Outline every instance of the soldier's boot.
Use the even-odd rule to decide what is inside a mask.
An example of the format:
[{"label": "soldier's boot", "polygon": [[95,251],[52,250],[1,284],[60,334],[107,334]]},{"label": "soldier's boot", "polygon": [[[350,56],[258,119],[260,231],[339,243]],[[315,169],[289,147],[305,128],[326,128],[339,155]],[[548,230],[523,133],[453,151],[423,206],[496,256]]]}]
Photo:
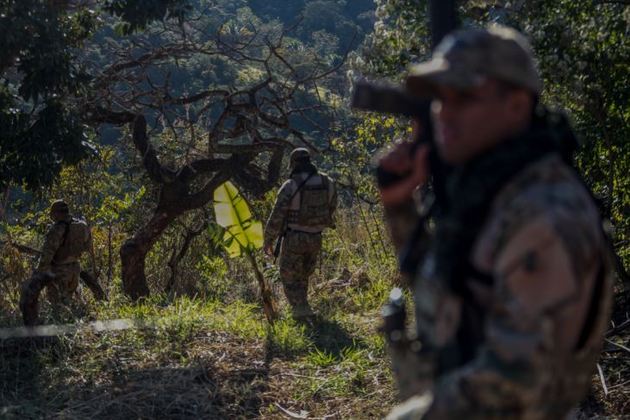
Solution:
[{"label": "soldier's boot", "polygon": [[310,319],[315,315],[312,309],[308,303],[293,305],[291,310],[293,318],[298,320],[305,319]]},{"label": "soldier's boot", "polygon": [[287,300],[290,305],[293,318],[297,320],[303,320],[308,319],[314,316],[314,314],[307,300],[307,285],[301,284],[297,282],[285,282],[283,285],[284,290]]},{"label": "soldier's boot", "polygon": [[46,288],[46,295],[48,300],[52,307],[58,306],[62,301],[62,294],[58,286],[55,282],[56,278],[55,280],[49,283]]}]

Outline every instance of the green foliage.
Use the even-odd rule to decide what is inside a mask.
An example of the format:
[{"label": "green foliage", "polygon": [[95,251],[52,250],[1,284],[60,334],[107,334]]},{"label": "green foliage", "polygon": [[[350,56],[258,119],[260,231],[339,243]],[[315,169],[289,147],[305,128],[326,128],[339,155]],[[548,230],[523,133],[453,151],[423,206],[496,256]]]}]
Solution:
[{"label": "green foliage", "polygon": [[333,354],[326,351],[326,350],[314,349],[316,350],[308,354],[308,362],[313,365],[319,367],[325,368],[334,364],[338,363],[337,359]]},{"label": "green foliage", "polygon": [[85,128],[74,114],[67,109],[58,101],[50,100],[37,113],[34,121],[30,112],[23,112],[13,108],[14,104],[6,93],[0,87],[0,130],[3,134],[0,144],[0,189],[5,188],[12,183],[26,186],[29,190],[34,190],[44,185],[50,185],[61,170],[63,163],[74,164],[88,155],[88,146],[85,135]]},{"label": "green foliage", "polygon": [[[65,164],[75,164],[89,155],[93,149],[88,141],[89,128],[83,124],[81,111],[77,100],[85,95],[92,76],[80,60],[80,50],[100,26],[99,11],[88,6],[71,6],[64,2],[37,0],[9,0],[0,3],[0,112],[0,191],[12,184],[25,187],[33,191],[43,186],[50,186]],[[151,21],[166,17],[182,17],[186,10],[186,2],[173,0],[161,1],[112,1],[104,5],[107,10],[122,17],[125,33],[142,28]]]},{"label": "green foliage", "polygon": [[[79,47],[95,28],[97,23],[94,14],[84,9],[72,14],[56,2],[36,0],[11,0],[0,3],[0,64],[0,76],[17,83],[13,86],[24,101],[36,101],[63,95],[69,92],[76,92],[83,76],[80,70],[73,64],[74,55],[72,48]],[[12,66],[21,76],[19,82],[8,71]]]},{"label": "green foliage", "polygon": [[213,300],[220,301],[224,299],[230,289],[230,280],[228,276],[228,267],[223,258],[224,257],[212,257],[204,255],[196,267],[199,273],[203,286],[202,294],[208,299]]},{"label": "green foliage", "polygon": [[331,141],[332,150],[336,153],[327,157],[331,160],[330,165],[334,167],[337,174],[342,183],[352,186],[354,191],[361,197],[375,203],[378,198],[373,176],[374,158],[380,150],[392,143],[396,139],[403,139],[409,132],[407,122],[394,117],[381,114],[367,114],[363,113],[358,121],[346,131],[341,133]]},{"label": "green foliage", "polygon": [[35,190],[43,185],[50,185],[61,169],[63,163],[75,163],[87,156],[90,149],[86,134],[88,130],[82,124],[74,108],[66,99],[70,96],[80,94],[88,76],[74,63],[75,50],[94,30],[96,23],[93,15],[88,12],[70,13],[48,1],[4,1],[0,6],[0,108],[0,190],[12,183]]},{"label": "green foliage", "polygon": [[373,9],[373,0],[318,0],[314,1],[300,0],[293,0],[288,2],[284,0],[249,0],[248,5],[258,16],[278,19],[288,26],[298,23],[297,32],[300,40],[305,43],[309,42],[316,33],[326,34],[341,42],[326,45],[326,49],[334,53],[338,53],[349,46],[350,41],[354,38],[357,46],[363,38],[371,29],[371,13]]},{"label": "green foliage", "polygon": [[262,223],[254,219],[245,198],[232,183],[228,181],[217,188],[214,193],[214,204],[215,216],[217,224],[225,228],[224,239],[225,247],[230,257],[236,257],[242,255],[243,252],[250,252],[263,247],[263,236]]},{"label": "green foliage", "polygon": [[366,75],[384,77],[400,77],[410,63],[427,57],[430,52],[427,13],[427,1],[422,2],[411,0],[376,0],[376,21],[374,25],[374,30],[366,39],[360,55],[354,57],[353,68]]},{"label": "green foliage", "polygon": [[285,318],[278,321],[269,327],[268,333],[275,350],[286,356],[291,356],[298,355],[303,353],[313,346],[309,339],[304,325],[297,325],[294,320]]},{"label": "green foliage", "polygon": [[[621,2],[594,2],[586,0],[537,0],[524,2],[486,1],[464,2],[459,7],[460,19],[468,26],[480,26],[492,22],[504,23],[520,29],[531,38],[545,83],[544,102],[569,111],[582,146],[577,156],[577,165],[591,188],[603,201],[603,213],[611,219],[615,232],[615,244],[626,265],[630,264],[630,219],[626,216],[630,211],[630,181],[627,175],[630,168],[630,148],[626,145],[630,134],[630,98],[627,87],[630,83],[630,31],[630,6]],[[378,0],[374,32],[366,41],[362,55],[353,57],[353,67],[355,71],[371,77],[402,80],[409,63],[425,59],[428,54],[429,36],[427,29],[426,3],[403,0]],[[358,126],[370,125],[370,115]],[[360,145],[355,145],[354,156],[362,151]],[[364,148],[363,153],[370,155],[370,148]]]},{"label": "green foliage", "polygon": [[556,1],[538,0],[507,16],[507,20],[525,29],[532,39],[545,81],[545,96],[547,101],[569,110],[582,143],[582,147],[577,156],[578,167],[590,186],[604,203],[603,210],[613,223],[615,242],[619,253],[624,259],[626,267],[630,266],[630,180],[630,148],[627,143],[630,136],[630,65],[630,6],[612,2],[596,4],[587,0],[570,1],[566,0]]}]

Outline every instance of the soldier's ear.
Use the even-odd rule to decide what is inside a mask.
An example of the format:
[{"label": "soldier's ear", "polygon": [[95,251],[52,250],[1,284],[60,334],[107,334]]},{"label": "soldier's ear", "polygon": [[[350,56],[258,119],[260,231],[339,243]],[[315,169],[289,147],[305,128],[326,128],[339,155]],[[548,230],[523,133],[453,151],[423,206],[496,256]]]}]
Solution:
[{"label": "soldier's ear", "polygon": [[533,99],[531,93],[524,89],[515,89],[508,94],[507,107],[507,111],[512,120],[516,121],[520,121],[530,117],[531,115],[531,110],[533,106]]}]

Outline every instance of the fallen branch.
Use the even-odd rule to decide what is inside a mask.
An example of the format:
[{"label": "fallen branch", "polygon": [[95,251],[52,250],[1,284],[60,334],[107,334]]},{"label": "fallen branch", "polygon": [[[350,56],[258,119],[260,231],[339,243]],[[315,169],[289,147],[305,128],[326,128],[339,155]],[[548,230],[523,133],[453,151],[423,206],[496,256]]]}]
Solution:
[{"label": "fallen branch", "polygon": [[630,380],[628,380],[621,383],[614,385],[609,388],[609,391],[611,391],[615,389],[621,388],[629,384],[630,384]]},{"label": "fallen branch", "polygon": [[597,368],[600,379],[603,389],[605,396],[607,396],[609,392],[607,387],[605,378],[603,372],[603,371],[599,363],[596,364]]},{"label": "fallen branch", "polygon": [[624,350],[630,353],[630,348],[627,347],[623,345],[617,343],[611,340],[607,339],[605,339],[605,343],[606,342],[622,350]]},{"label": "fallen branch", "polygon": [[610,337],[615,335],[621,331],[629,327],[630,327],[630,318],[619,325],[609,330],[605,333],[605,337]]},{"label": "fallen branch", "polygon": [[308,418],[308,412],[301,410],[299,414],[286,409],[277,403],[273,404],[279,409],[286,415],[291,418],[300,419],[304,419]]}]

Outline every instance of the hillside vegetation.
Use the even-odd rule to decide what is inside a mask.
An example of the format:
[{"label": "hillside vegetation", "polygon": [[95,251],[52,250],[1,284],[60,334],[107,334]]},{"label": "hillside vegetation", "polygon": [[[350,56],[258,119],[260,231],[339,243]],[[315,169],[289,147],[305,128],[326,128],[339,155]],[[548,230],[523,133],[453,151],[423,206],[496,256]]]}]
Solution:
[{"label": "hillside vegetation", "polygon": [[[390,116],[354,112],[347,106],[354,78],[403,80],[408,64],[430,56],[426,2],[403,0],[131,0],[83,1],[6,0],[0,3],[0,418],[382,418],[397,400],[381,333],[379,311],[392,287],[398,285],[397,260],[387,234],[373,176],[373,157],[396,138],[408,135],[408,121]],[[461,23],[472,27],[496,22],[518,27],[532,40],[545,85],[542,102],[566,110],[581,141],[575,161],[609,223],[616,256],[616,300],[613,319],[590,394],[579,410],[579,418],[624,418],[630,415],[630,176],[630,66],[630,6],[624,1],[558,0],[504,1],[457,2]],[[336,180],[340,198],[336,229],[327,232],[308,295],[318,318],[311,324],[297,324],[289,314],[274,262],[257,251],[252,255],[280,301],[281,318],[271,326],[264,317],[256,278],[246,257],[229,258],[213,209],[213,190],[229,179],[241,190],[258,221],[268,218],[277,189],[288,176],[287,156],[295,145],[311,148],[316,165]],[[48,206],[60,197],[92,227],[96,259],[95,273],[109,300],[98,303],[85,287],[79,300],[57,312],[43,298],[39,315],[44,324],[65,326],[65,333],[50,337],[2,338],[23,324],[19,307],[21,285],[33,273],[49,220]],[[124,328],[95,331],[90,322],[118,320]],[[81,266],[92,270],[87,257]]]}]

